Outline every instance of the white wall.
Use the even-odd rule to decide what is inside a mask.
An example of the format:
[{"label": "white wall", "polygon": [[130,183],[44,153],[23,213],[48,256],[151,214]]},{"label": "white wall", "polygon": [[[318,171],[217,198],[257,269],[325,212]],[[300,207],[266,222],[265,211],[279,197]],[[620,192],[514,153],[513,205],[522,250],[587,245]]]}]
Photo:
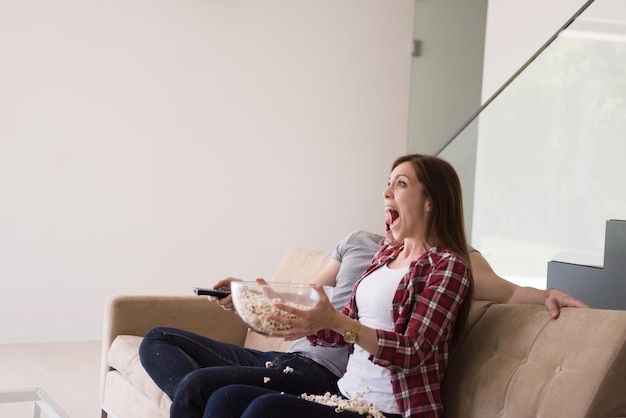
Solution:
[{"label": "white wall", "polygon": [[392,159],[406,150],[413,9],[414,1],[360,0],[238,0],[223,1],[163,0],[115,0],[104,2],[25,0],[5,0],[0,2],[0,277],[4,288],[0,296],[0,342],[100,339],[104,298],[115,293],[190,294],[194,285],[209,285],[228,274],[250,279],[271,275],[287,247],[301,245],[329,249],[351,229],[381,230],[383,219],[381,195]]}]

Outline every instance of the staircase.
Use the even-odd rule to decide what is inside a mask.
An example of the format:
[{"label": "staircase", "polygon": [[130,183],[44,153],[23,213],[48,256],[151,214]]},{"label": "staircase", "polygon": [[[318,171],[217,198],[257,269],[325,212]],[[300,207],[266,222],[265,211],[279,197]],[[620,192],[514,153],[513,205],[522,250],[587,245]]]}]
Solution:
[{"label": "staircase", "polygon": [[600,267],[596,266],[581,265],[557,261],[548,261],[547,284],[548,288],[556,288],[582,300],[594,308],[605,309],[626,310],[626,220],[607,220],[606,225],[604,260],[604,265]]}]

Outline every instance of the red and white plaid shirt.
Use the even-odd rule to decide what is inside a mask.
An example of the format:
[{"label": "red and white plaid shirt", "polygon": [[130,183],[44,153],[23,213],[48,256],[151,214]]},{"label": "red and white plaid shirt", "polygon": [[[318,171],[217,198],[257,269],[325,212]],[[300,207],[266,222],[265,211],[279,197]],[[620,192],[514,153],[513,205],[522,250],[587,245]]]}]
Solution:
[{"label": "red and white plaid shirt", "polygon": [[[444,248],[432,247],[417,259],[411,262],[409,271],[400,281],[392,302],[393,331],[378,330],[378,348],[374,356],[370,356],[371,361],[390,370],[394,395],[405,418],[424,417],[444,417],[441,395],[441,385],[445,374],[456,316],[469,288],[469,268],[459,255]],[[371,264],[354,288],[350,301],[343,309],[343,313],[358,320],[358,309],[355,302],[355,290],[364,277],[397,257],[401,249],[385,244],[375,256]],[[312,343],[328,346],[345,345],[341,334],[328,330],[322,330],[315,336],[308,337]]]}]

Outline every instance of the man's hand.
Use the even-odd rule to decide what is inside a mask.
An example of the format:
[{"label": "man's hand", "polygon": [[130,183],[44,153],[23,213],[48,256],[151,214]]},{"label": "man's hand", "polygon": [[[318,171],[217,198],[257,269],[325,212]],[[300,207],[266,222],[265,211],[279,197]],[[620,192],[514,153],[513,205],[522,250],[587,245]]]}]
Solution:
[{"label": "man's hand", "polygon": [[[216,302],[223,309],[229,311],[235,311],[234,304],[233,305],[232,295],[230,295],[222,298],[218,298],[214,296],[209,296],[207,297],[209,301]],[[230,290],[230,283],[233,281],[242,281],[242,279],[232,277],[228,277],[220,280],[212,287],[218,289],[226,289]]]},{"label": "man's hand", "polygon": [[[208,296],[208,300],[216,303],[225,310],[230,311],[235,311],[232,295],[230,295],[222,298],[218,298],[213,296]],[[230,290],[231,288],[230,284],[234,281],[244,281],[241,279],[232,277],[228,277],[218,281],[213,287],[215,289],[226,289]],[[266,280],[261,278],[257,278],[256,282],[260,284],[267,284]]]},{"label": "man's hand", "polygon": [[558,319],[560,312],[560,308],[567,307],[584,308],[588,308],[590,306],[580,300],[569,295],[557,289],[547,289],[548,296],[545,301],[544,305],[549,312],[551,317],[554,319]]}]

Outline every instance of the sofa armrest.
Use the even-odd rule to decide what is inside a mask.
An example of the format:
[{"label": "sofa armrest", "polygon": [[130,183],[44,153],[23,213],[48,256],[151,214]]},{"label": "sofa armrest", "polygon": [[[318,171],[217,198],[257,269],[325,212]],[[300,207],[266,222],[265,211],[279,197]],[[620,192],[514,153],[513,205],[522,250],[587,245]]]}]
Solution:
[{"label": "sofa armrest", "polygon": [[109,348],[114,340],[119,335],[127,335],[144,336],[147,331],[156,326],[166,326],[184,329],[219,340],[243,346],[247,333],[247,328],[234,312],[225,311],[215,303],[210,302],[206,298],[195,296],[125,295],[114,295],[108,297],[105,303],[102,345],[101,370],[101,397],[104,386],[104,379],[109,370],[108,359]]}]

